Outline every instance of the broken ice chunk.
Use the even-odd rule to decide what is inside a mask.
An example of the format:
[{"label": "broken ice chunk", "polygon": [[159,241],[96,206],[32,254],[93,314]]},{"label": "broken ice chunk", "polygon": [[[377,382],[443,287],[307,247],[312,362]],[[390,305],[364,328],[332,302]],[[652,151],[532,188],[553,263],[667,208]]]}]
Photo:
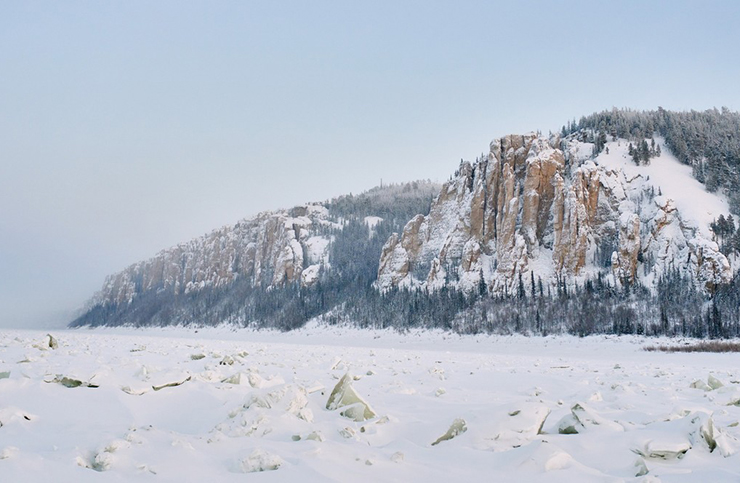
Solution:
[{"label": "broken ice chunk", "polygon": [[268,471],[276,470],[285,463],[283,461],[279,456],[272,454],[260,449],[256,449],[247,457],[241,460],[241,470],[246,473]]},{"label": "broken ice chunk", "polygon": [[359,396],[352,386],[352,379],[348,372],[342,377],[333,390],[326,404],[326,408],[330,410],[334,410],[346,407],[340,414],[356,421],[362,421],[374,418],[376,414],[365,400]]},{"label": "broken ice chunk", "polygon": [[450,440],[463,433],[467,431],[467,425],[465,420],[460,418],[456,418],[450,426],[446,433],[441,436],[436,440],[432,444],[432,446],[436,445],[444,441]]},{"label": "broken ice chunk", "polygon": [[384,416],[371,422],[360,427],[360,433],[366,433],[373,434],[377,433],[377,426],[386,424],[390,422],[390,418]]},{"label": "broken ice chunk", "polygon": [[567,435],[572,434],[579,434],[579,429],[582,431],[583,427],[579,420],[572,414],[568,414],[562,418],[558,424],[558,433]]},{"label": "broken ice chunk", "polygon": [[354,437],[356,433],[354,429],[350,427],[346,427],[340,430],[339,431],[340,435],[345,439],[349,439]]},{"label": "broken ice chunk", "polygon": [[509,417],[499,422],[498,429],[497,440],[510,440],[514,442],[523,438],[531,438],[541,433],[546,420],[550,413],[550,409],[544,405],[536,404],[527,404],[507,413]]},{"label": "broken ice chunk", "polygon": [[340,412],[340,415],[349,419],[359,422],[370,419],[376,415],[373,414],[371,415],[367,413],[368,407],[363,403],[358,403],[351,405],[347,406],[344,410]]},{"label": "broken ice chunk", "polygon": [[51,349],[53,350],[58,348],[58,341],[50,334],[46,334],[47,339],[37,343],[33,344],[32,343],[32,347],[40,350],[46,350]]},{"label": "broken ice chunk", "polygon": [[139,385],[131,386],[127,385],[121,387],[121,390],[127,394],[139,396],[144,394],[150,390],[152,386],[144,385]]},{"label": "broken ice chunk", "polygon": [[248,400],[241,406],[245,409],[250,409],[251,407],[255,407],[267,409],[270,409],[272,406],[268,400],[264,397],[258,394],[252,394]]},{"label": "broken ice chunk", "polygon": [[729,457],[735,453],[737,440],[719,429],[715,424],[713,418],[709,414],[699,411],[690,415],[692,425],[696,428],[691,435],[694,442],[701,440],[706,444],[710,452],[717,450],[723,457]]},{"label": "broken ice chunk", "polygon": [[44,382],[51,383],[57,383],[69,388],[83,387],[98,388],[99,385],[90,382],[86,382],[79,379],[74,378],[61,375],[57,375],[51,380],[47,380]]},{"label": "broken ice chunk", "polygon": [[249,384],[254,388],[260,388],[264,387],[266,382],[265,379],[255,372],[250,372],[247,377],[248,379]]},{"label": "broken ice chunk", "polygon": [[322,433],[317,431],[313,431],[304,439],[309,440],[311,440],[319,442],[321,442],[325,441],[325,439]]},{"label": "broken ice chunk", "polygon": [[638,457],[634,464],[635,470],[635,476],[638,477],[647,475],[649,472],[649,470],[645,461],[642,457]]},{"label": "broken ice chunk", "polygon": [[226,383],[230,384],[239,385],[242,383],[242,374],[240,373],[236,373],[232,375],[221,380],[222,383]]},{"label": "broken ice chunk", "polygon": [[690,387],[693,388],[702,390],[706,391],[710,391],[712,388],[703,381],[701,380],[695,380],[695,381],[691,383]]},{"label": "broken ice chunk", "polygon": [[340,357],[335,357],[332,362],[330,368],[330,370],[344,370],[346,369],[346,365],[345,365]]},{"label": "broken ice chunk", "polygon": [[158,391],[165,388],[170,387],[174,387],[179,386],[191,380],[192,376],[188,375],[186,378],[169,382],[164,383],[157,385],[152,385],[152,389],[155,391]]},{"label": "broken ice chunk", "polygon": [[583,431],[588,427],[597,427],[614,431],[624,431],[624,427],[618,423],[602,417],[592,409],[587,406],[580,403],[577,403],[571,407],[571,414],[564,417],[558,424],[558,432],[561,434],[577,434]]},{"label": "broken ice chunk", "polygon": [[305,387],[305,390],[307,394],[311,394],[315,392],[322,391],[326,388],[325,387],[324,385],[318,382],[314,382],[313,384],[307,387]]},{"label": "broken ice chunk", "polygon": [[707,382],[707,385],[713,390],[718,389],[724,386],[724,385],[720,380],[713,376],[713,375],[709,374]]},{"label": "broken ice chunk", "polygon": [[646,443],[643,449],[639,449],[635,451],[640,455],[646,458],[667,460],[680,459],[690,450],[692,446],[688,440],[651,440]]},{"label": "broken ice chunk", "polygon": [[82,467],[100,472],[106,471],[110,469],[114,459],[113,455],[106,451],[100,451],[85,458],[78,456],[76,460],[77,465]]},{"label": "broken ice chunk", "polygon": [[57,349],[58,347],[58,343],[56,339],[50,334],[47,334],[48,338],[48,347],[52,349]]},{"label": "broken ice chunk", "polygon": [[110,469],[113,462],[113,455],[107,452],[102,452],[97,454],[93,460],[92,464],[92,468],[97,471],[106,471]]}]

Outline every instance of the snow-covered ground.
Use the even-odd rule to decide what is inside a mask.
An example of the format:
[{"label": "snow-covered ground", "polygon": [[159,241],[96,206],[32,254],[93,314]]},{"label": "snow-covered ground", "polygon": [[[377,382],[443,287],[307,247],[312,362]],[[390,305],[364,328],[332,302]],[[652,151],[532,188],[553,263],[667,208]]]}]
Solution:
[{"label": "snow-covered ground", "polygon": [[44,332],[1,331],[0,340],[0,482],[155,481],[244,481],[245,472],[264,470],[258,477],[266,481],[425,481],[592,481],[740,482],[740,366],[737,354],[669,354],[643,351],[641,347],[667,341],[615,337],[547,338],[459,336],[436,332],[415,332],[404,334],[312,326],[292,333],[177,328],[156,330],[104,329],[54,332],[56,349]]}]

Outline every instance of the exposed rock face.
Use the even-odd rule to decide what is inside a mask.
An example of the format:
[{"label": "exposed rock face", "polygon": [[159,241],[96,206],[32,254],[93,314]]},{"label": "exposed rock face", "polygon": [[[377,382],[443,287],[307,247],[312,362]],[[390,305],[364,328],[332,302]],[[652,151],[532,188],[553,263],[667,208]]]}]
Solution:
[{"label": "exposed rock face", "polygon": [[522,136],[511,135],[492,142],[488,156],[474,163],[462,163],[453,179],[444,185],[428,216],[417,216],[408,223],[402,233],[391,236],[383,248],[376,285],[381,291],[397,286],[437,289],[446,284],[467,290],[480,287],[481,276],[490,292],[499,294],[514,293],[523,278],[525,289],[530,290],[529,277],[541,278],[544,283],[580,282],[599,273],[606,274],[617,284],[630,283],[641,277],[648,283],[653,283],[668,269],[675,268],[689,272],[703,288],[711,291],[716,284],[731,280],[732,270],[715,243],[694,226],[682,219],[671,199],[654,195],[655,187],[640,175],[628,180],[624,172],[599,165],[599,158],[592,159],[590,146],[572,139],[550,138],[529,134]]},{"label": "exposed rock face", "polygon": [[102,290],[96,295],[91,304],[128,304],[138,295],[149,290],[172,290],[176,295],[209,286],[218,287],[231,283],[238,277],[245,277],[253,284],[277,285],[299,281],[308,286],[315,280],[321,267],[326,261],[329,238],[316,233],[317,227],[332,224],[327,218],[327,212],[324,206],[316,204],[298,207],[288,211],[262,213],[251,219],[241,221],[234,226],[224,227],[202,237],[163,251],[153,258],[130,266],[122,272],[108,277]]},{"label": "exposed rock face", "polygon": [[623,282],[631,282],[636,279],[636,275],[638,263],[638,257],[640,249],[640,218],[634,213],[623,213],[619,220],[619,240],[618,251],[613,252],[612,257],[612,268],[617,279]]},{"label": "exposed rock face", "polygon": [[[673,198],[661,195],[661,188],[627,158],[627,141],[609,141],[606,154],[592,156],[592,145],[578,140],[575,135],[563,139],[532,134],[507,136],[491,143],[488,155],[474,163],[462,163],[452,180],[441,187],[428,183],[418,189],[409,185],[383,189],[360,200],[338,200],[335,205],[311,204],[284,211],[265,213],[161,252],[153,258],[133,265],[107,279],[102,290],[90,301],[90,307],[131,304],[140,294],[165,292],[178,295],[211,287],[225,287],[238,279],[252,286],[274,287],[293,282],[308,287],[333,270],[326,270],[332,234],[342,230],[348,216],[363,220],[371,233],[382,218],[370,215],[382,213],[403,224],[417,208],[426,212],[431,193],[440,190],[427,216],[414,215],[400,232],[388,237],[378,260],[376,288],[406,287],[433,290],[446,286],[503,295],[564,284],[582,283],[599,275],[615,286],[639,282],[653,287],[664,273],[676,270],[696,281],[698,287],[710,292],[732,278],[733,268],[713,240],[704,203],[694,212],[681,196],[682,183]],[[404,197],[424,203],[405,205],[403,216],[392,215]],[[652,163],[667,162],[679,162],[665,151]],[[340,244],[347,259],[369,253],[355,252]],[[364,276],[371,277],[375,267],[362,266]],[[365,205],[379,212],[358,213]]]},{"label": "exposed rock face", "polygon": [[712,292],[718,284],[730,282],[732,275],[732,271],[729,262],[725,256],[719,252],[716,242],[700,238],[694,238],[688,242],[691,255],[690,260],[690,265],[695,272],[698,279],[703,283],[706,290]]}]

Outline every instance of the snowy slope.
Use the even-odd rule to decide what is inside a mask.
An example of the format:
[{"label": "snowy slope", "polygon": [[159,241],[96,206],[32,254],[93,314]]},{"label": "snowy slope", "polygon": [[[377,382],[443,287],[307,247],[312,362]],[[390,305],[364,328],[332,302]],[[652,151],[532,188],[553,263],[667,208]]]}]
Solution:
[{"label": "snowy slope", "polygon": [[711,239],[713,235],[708,225],[721,215],[727,216],[730,211],[726,197],[718,193],[709,193],[702,184],[693,177],[691,167],[680,162],[669,150],[661,138],[656,138],[656,144],[661,147],[661,156],[651,159],[650,164],[637,166],[628,154],[628,142],[624,140],[607,143],[609,154],[604,151],[595,159],[596,164],[612,170],[621,170],[628,179],[642,178],[646,184],[660,191],[664,197],[673,201],[681,216],[682,221],[689,225],[697,228],[702,236]]}]

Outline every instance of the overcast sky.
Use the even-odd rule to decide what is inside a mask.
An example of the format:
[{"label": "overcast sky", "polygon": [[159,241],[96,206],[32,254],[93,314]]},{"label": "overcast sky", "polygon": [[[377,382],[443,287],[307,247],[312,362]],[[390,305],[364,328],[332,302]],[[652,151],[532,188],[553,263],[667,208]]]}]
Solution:
[{"label": "overcast sky", "polygon": [[610,107],[700,109],[723,106],[740,110],[740,1],[640,2],[488,2],[317,2],[189,2],[181,1],[41,2],[0,2],[0,326],[37,327],[63,323],[100,287],[106,275],[173,245],[261,211],[368,189],[379,183],[427,178],[444,182],[462,159],[475,159],[495,136],[537,130],[558,130],[567,120]]}]

